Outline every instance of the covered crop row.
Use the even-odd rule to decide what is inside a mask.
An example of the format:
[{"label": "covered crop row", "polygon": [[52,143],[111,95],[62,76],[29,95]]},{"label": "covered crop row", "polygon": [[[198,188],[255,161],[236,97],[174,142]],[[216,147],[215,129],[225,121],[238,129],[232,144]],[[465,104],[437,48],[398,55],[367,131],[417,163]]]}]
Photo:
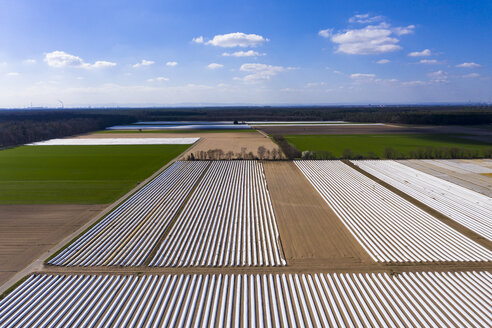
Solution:
[{"label": "covered crop row", "polygon": [[352,161],[364,170],[391,185],[397,188],[432,208],[445,215],[480,235],[492,241],[492,198],[486,196],[433,176],[393,161],[383,161],[380,160],[376,161]]},{"label": "covered crop row", "polygon": [[340,161],[296,161],[296,164],[323,197],[347,227],[375,261],[392,262],[460,261],[487,261],[492,260],[492,252],[456,231],[421,209]]},{"label": "covered crop row", "polygon": [[151,264],[155,266],[266,266],[285,265],[286,263],[282,256],[277,226],[267,186],[262,164],[256,161],[217,161],[212,163],[162,244]]},{"label": "covered crop row", "polygon": [[490,327],[492,318],[492,275],[487,272],[421,272],[391,276],[385,273],[345,274],[208,275],[126,276],[107,276],[85,275],[68,276],[52,275],[35,275],[31,277],[0,303],[0,327],[170,327],[398,327]]},{"label": "covered crop row", "polygon": [[191,191],[201,175],[207,168],[208,162],[176,162],[144,187],[119,206],[110,214],[53,259],[49,263],[54,265],[77,266],[110,265],[141,265],[153,248],[184,200]]}]

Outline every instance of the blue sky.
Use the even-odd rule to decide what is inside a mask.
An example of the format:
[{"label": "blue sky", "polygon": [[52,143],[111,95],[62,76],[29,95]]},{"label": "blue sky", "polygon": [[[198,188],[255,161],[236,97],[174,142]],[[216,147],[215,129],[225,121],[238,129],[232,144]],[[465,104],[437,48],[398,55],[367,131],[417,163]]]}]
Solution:
[{"label": "blue sky", "polygon": [[451,102],[492,102],[492,1],[486,1],[261,1],[103,1],[1,0],[0,5],[0,107],[55,106],[62,100],[66,107],[108,105],[255,104],[360,104]]}]

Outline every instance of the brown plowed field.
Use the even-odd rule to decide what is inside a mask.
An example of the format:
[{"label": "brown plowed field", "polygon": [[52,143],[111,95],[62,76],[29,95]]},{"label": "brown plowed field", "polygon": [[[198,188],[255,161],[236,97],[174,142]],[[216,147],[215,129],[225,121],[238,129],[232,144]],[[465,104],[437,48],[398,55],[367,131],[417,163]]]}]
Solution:
[{"label": "brown plowed field", "polygon": [[34,261],[40,256],[83,225],[108,205],[0,205],[0,286],[11,277]]},{"label": "brown plowed field", "polygon": [[288,266],[326,265],[341,266],[366,263],[370,264],[374,262],[364,250],[325,201],[303,175],[293,162],[264,162],[264,168],[269,190],[273,205]]}]

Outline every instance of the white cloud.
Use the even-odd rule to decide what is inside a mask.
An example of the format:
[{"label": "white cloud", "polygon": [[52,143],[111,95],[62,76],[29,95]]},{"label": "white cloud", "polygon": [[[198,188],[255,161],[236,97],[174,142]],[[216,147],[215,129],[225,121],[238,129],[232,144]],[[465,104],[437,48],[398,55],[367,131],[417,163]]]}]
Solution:
[{"label": "white cloud", "polygon": [[229,57],[227,56],[234,57],[250,57],[263,56],[267,54],[263,53],[260,53],[256,51],[250,50],[246,51],[237,51],[232,53],[228,53],[226,52],[222,53],[222,56]]},{"label": "white cloud", "polygon": [[421,57],[428,56],[432,55],[432,53],[430,49],[425,49],[421,51],[417,51],[409,53],[408,56],[415,57]]},{"label": "white cloud", "polygon": [[212,63],[208,65],[207,68],[211,69],[215,69],[222,68],[224,65],[216,63]]},{"label": "white cloud", "polygon": [[326,84],[326,82],[310,82],[306,84],[305,87],[308,88],[316,87],[321,86],[325,86]]},{"label": "white cloud", "polygon": [[390,60],[386,59],[383,59],[379,60],[375,63],[380,64],[385,64],[390,63]]},{"label": "white cloud", "polygon": [[379,21],[381,21],[385,18],[382,16],[371,16],[367,13],[368,14],[359,14],[352,16],[354,17],[349,18],[349,22],[352,23],[373,23]]},{"label": "white cloud", "polygon": [[234,78],[237,80],[241,80],[245,82],[253,83],[266,80],[270,80],[274,76],[281,72],[288,70],[295,69],[290,67],[286,68],[280,66],[276,66],[257,63],[247,63],[240,66],[240,71],[251,73],[242,78]]},{"label": "white cloud", "polygon": [[27,59],[23,61],[23,63],[28,64],[35,64],[37,61],[34,59]]},{"label": "white cloud", "polygon": [[107,67],[116,66],[116,63],[105,61],[97,61],[93,64],[87,63],[81,58],[77,56],[69,54],[63,51],[54,51],[46,54],[44,60],[49,66],[57,68],[61,68],[70,67],[90,69],[103,68]]},{"label": "white cloud", "polygon": [[199,37],[194,38],[193,37],[192,42],[200,44],[203,44],[204,43],[204,39],[203,36],[199,36]]},{"label": "white cloud", "polygon": [[[205,44],[210,45],[221,47],[253,47],[261,45],[270,40],[260,35],[254,34],[247,34],[239,32],[235,32],[237,33],[232,33],[220,35],[215,35],[213,39],[206,42]],[[197,43],[203,43],[203,39],[202,42]]]},{"label": "white cloud", "polygon": [[326,38],[330,38],[333,43],[337,44],[336,52],[350,54],[356,54],[361,55],[385,53],[400,50],[402,47],[398,44],[400,35],[412,33],[414,26],[392,28],[390,24],[382,22],[377,25],[371,25],[358,29],[349,29],[337,33],[325,32],[329,30],[321,30],[318,34]]},{"label": "white cloud", "polygon": [[476,73],[472,73],[468,74],[461,76],[464,78],[475,78],[480,77],[480,74]]},{"label": "white cloud", "polygon": [[173,67],[178,65],[178,62],[174,61],[170,61],[166,63],[166,66]]},{"label": "white cloud", "polygon": [[376,75],[374,74],[359,73],[355,73],[350,75],[350,78],[355,79],[372,79],[376,77]]},{"label": "white cloud", "polygon": [[456,66],[456,67],[461,68],[476,68],[481,67],[481,65],[473,62],[464,62],[464,63],[457,65]]},{"label": "white cloud", "polygon": [[320,30],[318,33],[318,35],[322,37],[327,38],[331,37],[333,33],[333,28],[328,29]]},{"label": "white cloud", "polygon": [[448,81],[448,77],[447,73],[441,70],[437,70],[439,71],[432,72],[427,75],[431,78],[431,82],[440,83],[444,83]]},{"label": "white cloud", "polygon": [[433,59],[423,59],[419,61],[419,63],[424,64],[439,64],[439,62],[437,60]]},{"label": "white cloud", "polygon": [[10,72],[5,75],[9,76],[17,76],[21,75],[17,72]]},{"label": "white cloud", "polygon": [[156,77],[158,78],[153,78],[146,80],[149,82],[165,82],[169,81],[169,78],[163,77]]},{"label": "white cloud", "polygon": [[95,63],[90,66],[93,68],[99,68],[112,67],[116,66],[116,63],[111,62],[107,61],[96,61]]},{"label": "white cloud", "polygon": [[134,68],[137,68],[143,66],[149,66],[154,64],[155,63],[154,61],[142,59],[142,61],[133,65]]}]

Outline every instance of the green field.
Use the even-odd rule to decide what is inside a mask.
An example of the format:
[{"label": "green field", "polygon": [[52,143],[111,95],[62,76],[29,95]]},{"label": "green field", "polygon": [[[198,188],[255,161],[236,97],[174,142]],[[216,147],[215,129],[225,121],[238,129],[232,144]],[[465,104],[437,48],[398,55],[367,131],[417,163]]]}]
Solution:
[{"label": "green field", "polygon": [[100,204],[109,203],[121,197],[138,183],[144,180],[161,167],[187,149],[190,145],[113,145],[109,146],[24,146],[0,151],[0,204]]},{"label": "green field", "polygon": [[284,135],[285,139],[294,146],[301,151],[309,150],[312,151],[328,151],[337,157],[342,157],[344,150],[349,149],[354,153],[358,153],[364,156],[371,152],[377,156],[383,158],[384,152],[387,147],[391,147],[395,150],[407,156],[413,151],[428,147],[441,148],[451,148],[456,147],[471,150],[475,150],[481,153],[487,149],[491,149],[492,145],[476,141],[463,138],[457,135],[429,134],[366,134],[362,135]]}]

